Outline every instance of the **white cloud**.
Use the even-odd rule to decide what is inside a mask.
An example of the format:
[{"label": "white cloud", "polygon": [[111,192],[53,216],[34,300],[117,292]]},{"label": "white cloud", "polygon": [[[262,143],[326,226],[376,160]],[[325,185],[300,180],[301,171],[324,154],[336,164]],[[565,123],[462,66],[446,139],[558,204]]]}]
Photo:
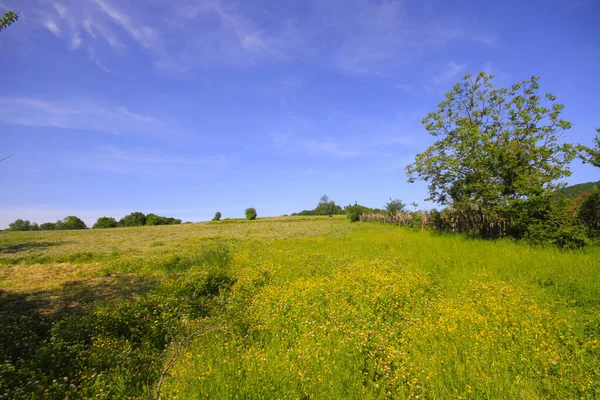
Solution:
[{"label": "white cloud", "polygon": [[47,20],[45,23],[45,27],[53,34],[58,37],[60,37],[61,31],[53,20]]},{"label": "white cloud", "polygon": [[433,78],[433,82],[436,84],[444,84],[454,79],[461,73],[465,70],[467,64],[458,64],[453,61],[450,61],[442,72]]},{"label": "white cloud", "polygon": [[68,8],[61,4],[57,2],[52,3],[52,5],[54,9],[62,19],[67,18]]},{"label": "white cloud", "polygon": [[133,20],[124,13],[116,9],[104,0],[93,0],[106,15],[115,23],[120,26],[125,30],[138,42],[143,46],[147,48],[152,47],[156,42],[157,36],[157,32],[153,29]]},{"label": "white cloud", "polygon": [[405,91],[411,94],[420,98],[425,98],[426,96],[421,93],[413,88],[411,85],[401,84],[398,84],[394,85],[394,88]]},{"label": "white cloud", "polygon": [[82,40],[80,35],[78,32],[73,35],[71,40],[71,44],[70,48],[72,49],[76,49],[80,48],[82,44]]},{"label": "white cloud", "polygon": [[190,156],[183,156],[179,154],[170,154],[155,149],[141,148],[124,149],[114,146],[103,146],[92,152],[68,154],[64,157],[67,163],[78,168],[104,172],[142,176],[181,176],[181,167],[185,167],[187,171],[198,169],[205,172],[207,168],[213,169],[225,166],[231,161],[231,157],[223,154],[206,154]]},{"label": "white cloud", "polygon": [[349,73],[386,75],[402,64],[417,62],[425,54],[457,41],[470,41],[494,46],[498,37],[486,32],[472,32],[465,21],[457,18],[435,17],[415,6],[407,7],[403,1],[391,0],[376,2],[368,0],[309,0],[305,8],[307,12],[298,15],[296,7],[276,6],[262,9],[249,2],[234,0],[204,0],[200,1],[178,0],[153,0],[151,13],[134,1],[122,0],[63,0],[40,3],[39,9],[32,12],[39,25],[66,39],[68,47],[92,49],[97,54],[102,52],[96,47],[108,45],[111,56],[126,57],[128,53],[116,51],[125,46],[140,46],[153,58],[155,68],[184,73],[212,67],[244,68],[269,63],[301,60],[309,63],[333,66]]},{"label": "white cloud", "polygon": [[279,134],[271,136],[275,147],[283,151],[292,153],[295,152],[299,152],[315,156],[331,156],[339,158],[343,158],[361,156],[361,151],[347,147],[329,138],[319,139],[298,138],[290,134]]},{"label": "white cloud", "polygon": [[184,130],[173,125],[165,123],[154,117],[131,111],[125,107],[107,104],[83,98],[66,100],[52,100],[23,97],[0,97],[0,122],[17,125],[51,127],[70,129],[85,129],[114,134],[158,135],[167,134],[171,135],[184,134]]}]

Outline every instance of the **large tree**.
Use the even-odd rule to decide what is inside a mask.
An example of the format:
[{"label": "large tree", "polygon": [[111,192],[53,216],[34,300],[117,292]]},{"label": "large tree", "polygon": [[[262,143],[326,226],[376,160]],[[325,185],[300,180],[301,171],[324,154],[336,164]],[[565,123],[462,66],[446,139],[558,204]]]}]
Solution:
[{"label": "large tree", "polygon": [[561,115],[564,106],[556,102],[556,97],[548,93],[543,97],[538,94],[539,86],[537,77],[517,83],[508,88],[494,89],[492,76],[482,72],[475,77],[467,75],[446,94],[446,99],[438,105],[437,111],[430,113],[423,121],[425,129],[438,140],[424,152],[417,155],[414,163],[406,167],[410,182],[419,179],[428,182],[429,200],[459,208],[491,209],[551,191],[556,188],[556,180],[571,175],[568,166],[575,155],[574,146],[560,142],[561,134],[572,126],[569,121],[562,120]]}]

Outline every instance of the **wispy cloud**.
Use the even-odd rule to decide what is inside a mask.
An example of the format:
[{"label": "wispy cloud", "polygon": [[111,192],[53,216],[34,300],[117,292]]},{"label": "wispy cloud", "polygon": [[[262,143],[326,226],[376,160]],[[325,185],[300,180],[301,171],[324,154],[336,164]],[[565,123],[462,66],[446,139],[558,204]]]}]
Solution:
[{"label": "wispy cloud", "polygon": [[77,167],[97,171],[133,175],[156,176],[163,176],[171,174],[181,174],[180,168],[184,167],[189,169],[198,168],[204,170],[208,167],[213,168],[225,166],[231,161],[231,157],[223,154],[207,154],[188,156],[167,153],[159,150],[147,148],[134,148],[126,149],[115,146],[102,146],[91,152],[72,154],[65,158],[67,162]]},{"label": "wispy cloud", "polygon": [[282,151],[292,153],[297,152],[314,156],[329,156],[339,158],[343,158],[360,156],[361,152],[357,149],[347,147],[337,142],[330,138],[318,139],[299,138],[290,134],[279,134],[272,136],[273,142],[276,148]]},{"label": "wispy cloud", "polygon": [[[157,1],[152,2],[152,13],[132,2],[109,0],[56,0],[39,4],[39,9],[30,12],[39,25],[62,37],[72,49],[92,49],[97,54],[103,54],[98,47],[105,46],[113,50],[126,46],[139,46],[153,58],[155,67],[162,70],[186,73],[213,67],[246,68],[268,63],[277,63],[301,60],[312,64],[325,64],[353,74],[373,74],[384,75],[401,65],[417,62],[425,54],[457,41],[468,41],[494,45],[497,41],[495,34],[471,30],[463,19],[434,16],[424,11],[424,7],[415,4],[410,6],[399,0],[376,2],[368,0],[309,0],[300,14],[295,6],[275,6],[259,12],[255,3],[235,0],[214,0],[192,1],[187,0]],[[112,57],[127,57],[127,52],[107,52]],[[99,67],[105,63],[92,61]]]},{"label": "wispy cloud", "polygon": [[60,37],[61,33],[61,31],[53,20],[47,20],[45,23],[45,27],[53,34],[58,37]]},{"label": "wispy cloud", "polygon": [[135,40],[143,46],[147,48],[151,47],[156,43],[157,37],[157,33],[155,29],[146,26],[132,19],[124,13],[114,7],[104,0],[92,0],[97,4],[100,9],[105,14],[116,24],[122,27]]},{"label": "wispy cloud", "polygon": [[405,91],[417,97],[421,98],[425,98],[427,96],[420,92],[412,87],[414,86],[403,84],[398,84],[394,85],[394,88]]},{"label": "wispy cloud", "polygon": [[446,66],[444,70],[433,78],[433,82],[436,84],[444,84],[449,82],[454,79],[461,73],[465,70],[467,64],[458,64],[451,60]]},{"label": "wispy cloud", "polygon": [[0,122],[9,124],[30,126],[53,127],[71,129],[86,129],[115,134],[154,134],[154,135],[183,133],[183,129],[170,126],[154,117],[134,112],[123,106],[116,106],[86,99],[54,100],[25,97],[0,97]]}]

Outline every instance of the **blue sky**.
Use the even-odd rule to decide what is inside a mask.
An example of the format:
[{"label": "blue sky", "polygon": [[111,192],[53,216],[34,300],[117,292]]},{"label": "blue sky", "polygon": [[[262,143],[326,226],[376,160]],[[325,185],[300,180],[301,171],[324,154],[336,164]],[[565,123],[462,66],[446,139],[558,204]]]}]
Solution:
[{"label": "blue sky", "polygon": [[[600,121],[600,23],[600,2],[595,0],[497,1],[450,1],[286,0],[250,1],[202,0],[0,0],[0,10],[18,10],[21,20],[0,33],[2,89],[0,95],[0,155],[16,154],[0,164],[0,229],[18,217],[44,223],[75,214],[91,225],[99,215],[120,217],[132,211],[153,212],[192,221],[207,220],[220,210],[224,217],[242,217],[245,207],[256,206],[259,216],[280,215],[314,207],[323,193],[343,205],[356,202],[370,206],[381,206],[390,196],[427,207],[425,185],[407,183],[403,167],[432,142],[420,122],[443,98],[443,94],[466,73],[491,72],[500,87],[537,75],[543,92],[553,92],[566,107],[564,116],[574,124],[565,140],[589,144]],[[569,184],[600,179],[599,170],[575,161]]]}]

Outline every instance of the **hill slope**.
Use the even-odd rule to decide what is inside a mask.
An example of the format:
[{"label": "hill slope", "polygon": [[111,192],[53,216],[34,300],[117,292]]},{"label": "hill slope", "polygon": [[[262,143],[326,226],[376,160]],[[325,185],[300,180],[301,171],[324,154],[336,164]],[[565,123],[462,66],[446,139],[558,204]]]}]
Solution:
[{"label": "hill slope", "polygon": [[[478,241],[372,223],[351,223],[342,217],[294,217],[83,231],[15,232],[0,235],[0,385],[6,398],[142,398],[149,383],[154,393],[159,374],[171,356],[179,351],[175,364],[165,375],[161,398],[332,399],[427,398],[595,398],[600,392],[598,376],[600,309],[600,248],[591,248],[583,252],[563,252],[553,249],[533,248],[507,241]],[[170,345],[173,335],[180,344],[189,332],[199,332],[187,346]]]},{"label": "hill slope", "polygon": [[600,181],[596,182],[591,182],[579,184],[574,185],[566,187],[560,190],[560,193],[571,199],[576,198],[586,193],[593,192],[595,190],[600,189]]}]

